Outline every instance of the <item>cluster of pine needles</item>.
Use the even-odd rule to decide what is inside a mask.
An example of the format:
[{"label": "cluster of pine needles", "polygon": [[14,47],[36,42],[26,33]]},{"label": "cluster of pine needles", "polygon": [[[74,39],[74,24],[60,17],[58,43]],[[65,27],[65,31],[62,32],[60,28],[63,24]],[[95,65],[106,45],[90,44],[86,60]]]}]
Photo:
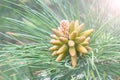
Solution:
[{"label": "cluster of pine needles", "polygon": [[117,26],[114,26],[116,23],[115,21],[119,19],[119,15],[111,17],[110,18],[104,14],[106,10],[105,9],[103,13],[102,7],[100,3],[101,0],[91,0],[87,2],[84,0],[50,0],[46,4],[46,0],[3,0],[0,6],[14,12],[12,13],[18,16],[17,17],[11,16],[0,16],[0,22],[4,22],[0,26],[0,34],[3,38],[0,44],[0,80],[47,80],[45,79],[52,80],[117,80],[120,76],[120,38],[116,31],[110,29],[113,27],[118,27],[119,30],[119,24],[117,23]]}]

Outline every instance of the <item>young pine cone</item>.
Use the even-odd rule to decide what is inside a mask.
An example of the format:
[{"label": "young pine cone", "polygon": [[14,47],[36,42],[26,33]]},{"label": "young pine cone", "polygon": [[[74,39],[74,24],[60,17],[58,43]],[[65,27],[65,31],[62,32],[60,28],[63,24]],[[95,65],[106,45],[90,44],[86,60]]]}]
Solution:
[{"label": "young pine cone", "polygon": [[60,23],[60,27],[57,28],[59,29],[52,29],[53,35],[51,35],[51,39],[52,38],[50,42],[50,43],[54,45],[50,48],[48,49],[53,52],[52,55],[53,56],[57,56],[56,61],[58,62],[64,59],[65,57],[70,55],[71,59],[71,63],[73,67],[76,67],[77,63],[77,57],[78,57],[89,53],[87,52],[93,48],[89,47],[90,35],[94,30],[92,29],[87,30],[83,32],[82,31],[82,30],[84,26],[84,24],[79,25],[79,23],[77,19],[75,22],[73,21],[70,22],[66,20],[62,20]]}]

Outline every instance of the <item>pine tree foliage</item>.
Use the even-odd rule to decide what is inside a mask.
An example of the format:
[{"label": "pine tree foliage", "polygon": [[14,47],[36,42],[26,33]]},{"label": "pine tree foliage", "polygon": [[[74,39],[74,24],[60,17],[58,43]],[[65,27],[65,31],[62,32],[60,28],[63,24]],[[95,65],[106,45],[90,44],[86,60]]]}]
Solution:
[{"label": "pine tree foliage", "polygon": [[[7,9],[13,10],[16,15],[20,15],[18,19],[15,18],[2,16],[0,19],[4,20],[5,24],[0,25],[0,29],[5,31],[1,31],[0,34],[9,39],[13,41],[12,43],[8,41],[4,40],[2,44],[0,44],[0,79],[3,80],[43,80],[47,79],[54,80],[114,80],[120,77],[120,40],[115,31],[108,30],[115,25],[114,21],[119,18],[119,15],[116,16],[111,18],[107,17],[101,10],[100,4],[95,0],[91,0],[91,1],[87,3],[86,0],[50,0],[51,5],[45,4],[47,3],[43,0],[31,0],[29,1],[33,4],[31,6],[27,3],[18,3],[17,1],[3,0],[2,7],[9,8]],[[77,65],[75,68],[72,67],[70,62],[70,58],[69,56],[60,62],[56,62],[55,59],[56,57],[51,56],[51,52],[48,49],[52,46],[50,43],[50,35],[52,34],[51,30],[54,28],[58,28],[59,26],[59,22],[62,20],[68,20],[70,21],[75,20],[79,20],[80,23],[84,23],[86,27],[83,29],[85,30],[93,28],[95,31],[91,36],[90,47],[91,45],[92,49],[89,53],[89,55],[86,55],[82,57],[79,57]],[[6,5],[9,4],[13,6]],[[93,7],[91,10],[91,6]]]}]

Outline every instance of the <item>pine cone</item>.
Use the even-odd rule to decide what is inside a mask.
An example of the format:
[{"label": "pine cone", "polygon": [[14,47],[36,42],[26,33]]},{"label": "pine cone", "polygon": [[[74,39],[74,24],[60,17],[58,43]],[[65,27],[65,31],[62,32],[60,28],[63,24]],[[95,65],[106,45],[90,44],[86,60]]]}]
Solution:
[{"label": "pine cone", "polygon": [[84,26],[84,24],[79,25],[79,23],[77,19],[75,22],[73,21],[70,22],[66,20],[62,20],[60,23],[60,27],[57,28],[59,29],[52,29],[53,35],[51,35],[51,39],[52,38],[50,42],[50,43],[54,45],[50,48],[48,49],[53,52],[52,55],[53,56],[57,56],[56,61],[58,62],[64,59],[65,57],[70,55],[71,57],[71,62],[73,67],[76,67],[77,63],[77,57],[87,54],[88,54],[88,52],[93,48],[89,47],[90,36],[89,38],[90,34],[95,30],[91,29],[87,30],[83,32],[82,31],[82,30]]}]

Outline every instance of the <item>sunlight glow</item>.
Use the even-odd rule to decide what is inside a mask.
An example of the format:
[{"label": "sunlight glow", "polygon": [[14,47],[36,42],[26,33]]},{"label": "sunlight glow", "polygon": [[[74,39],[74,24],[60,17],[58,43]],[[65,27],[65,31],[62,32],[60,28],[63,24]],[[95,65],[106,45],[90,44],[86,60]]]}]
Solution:
[{"label": "sunlight glow", "polygon": [[114,9],[120,9],[120,0],[111,0],[111,7]]}]

